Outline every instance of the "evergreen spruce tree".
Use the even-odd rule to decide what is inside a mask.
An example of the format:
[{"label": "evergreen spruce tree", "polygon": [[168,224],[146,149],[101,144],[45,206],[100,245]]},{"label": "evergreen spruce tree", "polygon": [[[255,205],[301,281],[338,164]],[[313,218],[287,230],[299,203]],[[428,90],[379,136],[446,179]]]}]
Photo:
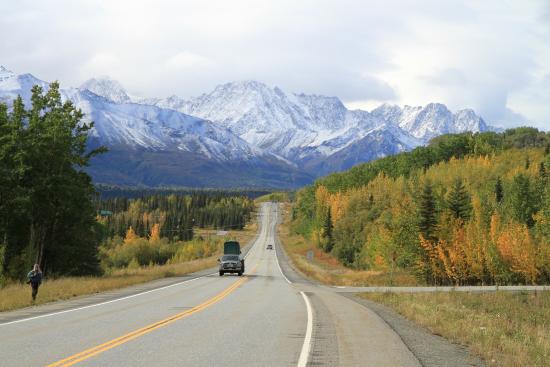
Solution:
[{"label": "evergreen spruce tree", "polygon": [[538,203],[537,208],[540,207],[545,200],[546,189],[550,184],[549,178],[547,173],[545,163],[541,161],[539,165],[538,176],[536,179],[535,189]]},{"label": "evergreen spruce tree", "polygon": [[448,196],[447,203],[449,209],[452,213],[455,218],[459,218],[465,221],[469,219],[471,210],[471,199],[469,194],[461,178],[456,178],[454,181]]},{"label": "evergreen spruce tree", "polygon": [[530,228],[534,224],[533,215],[537,210],[538,202],[538,196],[533,188],[529,178],[529,177],[521,173],[514,176],[510,192],[510,201],[512,210],[512,214],[515,219],[521,223],[527,224]]},{"label": "evergreen spruce tree", "polygon": [[495,185],[495,191],[494,189],[495,194],[495,198],[498,205],[499,204],[502,202],[504,194],[503,191],[502,181],[501,180],[499,176]]},{"label": "evergreen spruce tree", "polygon": [[423,187],[422,193],[420,199],[419,207],[420,207],[419,213],[420,219],[419,224],[419,228],[422,235],[427,239],[433,239],[434,231],[437,224],[435,199],[433,195],[433,191],[431,183],[428,181],[426,181]]}]

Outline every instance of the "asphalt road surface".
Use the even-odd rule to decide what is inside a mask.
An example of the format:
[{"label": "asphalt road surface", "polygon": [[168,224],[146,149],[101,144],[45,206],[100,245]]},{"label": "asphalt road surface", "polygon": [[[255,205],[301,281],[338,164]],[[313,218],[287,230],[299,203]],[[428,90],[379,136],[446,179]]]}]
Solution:
[{"label": "asphalt road surface", "polygon": [[[300,277],[291,267],[276,237],[276,229],[279,219],[277,204],[267,203],[261,207],[260,233],[247,254],[245,276],[232,275],[219,276],[216,268],[181,279],[160,281],[152,285],[124,290],[117,296],[96,296],[8,313],[0,314],[0,366],[285,366],[418,366],[426,364],[414,354],[394,328],[368,306],[340,294],[334,288],[315,285]],[[439,355],[444,365],[463,365],[460,358],[453,360]],[[265,249],[271,243],[275,250]]]}]

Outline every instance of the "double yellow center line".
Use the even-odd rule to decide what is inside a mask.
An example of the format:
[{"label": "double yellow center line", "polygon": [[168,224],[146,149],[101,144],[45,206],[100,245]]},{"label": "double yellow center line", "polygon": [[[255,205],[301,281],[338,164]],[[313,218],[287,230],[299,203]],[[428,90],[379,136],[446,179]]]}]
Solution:
[{"label": "double yellow center line", "polygon": [[[104,352],[108,350],[137,338],[155,330],[168,325],[174,322],[192,315],[201,311],[213,305],[229,295],[247,281],[247,276],[237,281],[220,293],[204,302],[190,309],[149,325],[124,335],[102,344],[48,365],[47,367],[62,367],[71,366],[75,364]],[[257,266],[251,271],[251,273],[255,271]]]}]

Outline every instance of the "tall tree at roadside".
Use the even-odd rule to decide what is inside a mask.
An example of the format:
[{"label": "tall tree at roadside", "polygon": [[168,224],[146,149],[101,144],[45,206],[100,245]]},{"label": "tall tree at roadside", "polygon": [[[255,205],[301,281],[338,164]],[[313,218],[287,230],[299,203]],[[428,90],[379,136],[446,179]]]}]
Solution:
[{"label": "tall tree at roadside", "polygon": [[87,135],[93,124],[82,123],[83,114],[69,102],[62,103],[58,83],[52,83],[46,93],[38,86],[32,87],[31,110],[26,110],[20,97],[16,99],[6,121],[5,107],[0,107],[0,126],[2,143],[0,147],[0,171],[11,171],[9,176],[1,175],[10,181],[9,193],[2,182],[0,210],[0,231],[6,245],[4,264],[9,277],[17,278],[33,263],[38,263],[49,272],[68,274],[90,274],[98,271],[97,248],[100,240],[91,199],[94,191],[90,178],[81,168],[87,166],[91,157],[103,151],[103,149],[87,152]]},{"label": "tall tree at roadside", "polygon": [[433,190],[431,182],[427,181],[424,184],[420,199],[420,208],[419,213],[420,217],[419,228],[422,235],[427,239],[433,239],[434,230],[437,224],[436,213],[436,209],[435,200],[433,194]]},{"label": "tall tree at roadside", "polygon": [[[14,101],[10,114],[6,105],[0,103],[0,249],[1,255],[0,278],[10,269],[10,259],[17,256],[27,243],[19,231],[13,229],[18,226],[18,218],[25,215],[24,211],[26,207],[27,199],[26,191],[22,187],[21,182],[27,169],[22,152],[23,147],[25,110],[21,97],[17,97]],[[21,263],[21,258],[16,260]]]},{"label": "tall tree at roadside", "polygon": [[[30,209],[29,240],[30,250],[34,255],[36,264],[49,266],[52,271],[61,270],[74,274],[94,272],[97,267],[96,250],[98,234],[94,233],[95,215],[91,200],[94,190],[90,177],[80,169],[87,166],[91,157],[103,151],[103,149],[87,152],[87,135],[93,124],[82,123],[83,114],[70,102],[62,103],[58,83],[52,83],[46,93],[38,86],[32,87],[32,107],[28,114],[28,138],[26,142],[25,151],[29,167],[25,179],[30,185]],[[71,258],[78,265],[69,270],[63,265],[67,258]],[[59,261],[60,256],[65,259]]]},{"label": "tall tree at roadside", "polygon": [[471,210],[471,199],[469,194],[466,188],[463,183],[462,179],[458,177],[454,181],[448,196],[447,203],[449,209],[455,218],[465,221],[469,218]]}]

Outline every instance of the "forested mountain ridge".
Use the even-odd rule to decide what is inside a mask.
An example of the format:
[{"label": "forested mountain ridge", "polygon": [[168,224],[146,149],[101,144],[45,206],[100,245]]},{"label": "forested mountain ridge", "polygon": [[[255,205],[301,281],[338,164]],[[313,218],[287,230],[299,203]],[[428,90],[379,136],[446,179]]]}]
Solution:
[{"label": "forested mountain ridge", "polygon": [[324,250],[331,253],[347,266],[363,269],[387,270],[395,267],[411,271],[428,284],[485,284],[550,283],[550,181],[548,171],[550,164],[550,134],[529,128],[518,128],[499,133],[464,134],[440,136],[425,147],[358,166],[349,171],[324,177],[298,192],[293,214],[293,226],[296,231],[308,237]]}]

